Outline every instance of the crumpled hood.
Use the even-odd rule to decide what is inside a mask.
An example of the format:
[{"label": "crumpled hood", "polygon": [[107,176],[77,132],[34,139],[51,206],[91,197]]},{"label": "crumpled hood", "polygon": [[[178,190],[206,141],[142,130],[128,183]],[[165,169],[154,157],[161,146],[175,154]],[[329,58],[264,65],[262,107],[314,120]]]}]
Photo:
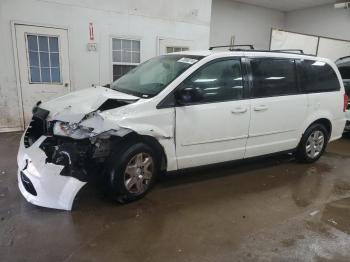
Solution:
[{"label": "crumpled hood", "polygon": [[103,87],[99,86],[95,87],[76,91],[68,94],[41,104],[40,107],[51,112],[48,117],[49,120],[58,120],[68,122],[78,122],[83,119],[85,115],[92,112],[96,110],[105,102],[109,99],[113,99],[125,101],[135,101],[140,99],[140,98]]}]

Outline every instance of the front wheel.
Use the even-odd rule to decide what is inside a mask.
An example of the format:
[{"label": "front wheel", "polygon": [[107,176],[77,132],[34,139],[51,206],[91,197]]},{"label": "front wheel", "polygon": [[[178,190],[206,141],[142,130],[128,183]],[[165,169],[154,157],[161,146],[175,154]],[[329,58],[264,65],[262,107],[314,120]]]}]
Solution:
[{"label": "front wheel", "polygon": [[128,146],[111,157],[108,175],[109,187],[110,193],[113,199],[120,203],[126,203],[140,199],[150,190],[154,183],[156,176],[159,171],[159,162],[153,149],[144,143],[138,143]]},{"label": "front wheel", "polygon": [[312,163],[318,160],[323,154],[328,142],[329,135],[327,129],[323,125],[319,124],[314,124],[307,129],[302,138],[297,149],[296,155],[296,159],[300,162],[307,163]]}]

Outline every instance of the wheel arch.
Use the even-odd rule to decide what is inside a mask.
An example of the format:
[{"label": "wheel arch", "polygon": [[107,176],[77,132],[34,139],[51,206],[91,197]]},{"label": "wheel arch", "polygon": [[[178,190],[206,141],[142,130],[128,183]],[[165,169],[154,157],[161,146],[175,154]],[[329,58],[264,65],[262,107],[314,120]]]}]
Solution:
[{"label": "wheel arch", "polygon": [[328,132],[328,139],[330,139],[332,132],[332,122],[327,118],[324,117],[317,119],[312,122],[304,129],[303,134],[304,134],[309,127],[315,124],[320,124],[324,126]]},{"label": "wheel arch", "polygon": [[156,138],[148,135],[142,135],[137,133],[133,131],[121,138],[120,143],[130,145],[130,143],[142,142],[149,146],[150,147],[155,151],[157,155],[160,160],[160,167],[161,171],[166,171],[167,169],[168,162],[164,147],[161,144]]}]

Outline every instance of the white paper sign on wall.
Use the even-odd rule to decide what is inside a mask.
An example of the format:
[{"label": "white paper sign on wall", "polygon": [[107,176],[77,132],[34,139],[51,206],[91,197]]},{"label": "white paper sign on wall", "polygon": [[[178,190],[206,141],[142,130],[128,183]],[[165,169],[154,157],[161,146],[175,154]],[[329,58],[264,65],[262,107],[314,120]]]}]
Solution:
[{"label": "white paper sign on wall", "polygon": [[88,43],[87,46],[87,50],[90,52],[96,52],[97,50],[97,43]]}]

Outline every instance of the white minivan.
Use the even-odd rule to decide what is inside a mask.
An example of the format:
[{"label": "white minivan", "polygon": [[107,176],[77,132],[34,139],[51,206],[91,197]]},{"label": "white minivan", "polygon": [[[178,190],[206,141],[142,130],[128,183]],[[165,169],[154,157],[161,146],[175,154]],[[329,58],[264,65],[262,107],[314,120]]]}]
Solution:
[{"label": "white minivan", "polygon": [[153,185],[157,176],[167,172],[282,152],[293,152],[298,161],[310,163],[318,160],[325,150],[327,143],[341,137],[345,126],[345,111],[348,101],[340,74],[335,64],[328,59],[280,51],[262,51],[237,49],[232,48],[228,51],[190,51],[159,56],[148,60],[114,82],[108,87],[96,87],[77,91],[45,103],[38,103],[33,109],[33,117],[21,140],[18,156],[18,179],[20,191],[28,201],[36,205],[52,208],[70,210],[77,192],[87,183],[92,174],[104,177],[111,197],[122,204],[143,197]]}]

